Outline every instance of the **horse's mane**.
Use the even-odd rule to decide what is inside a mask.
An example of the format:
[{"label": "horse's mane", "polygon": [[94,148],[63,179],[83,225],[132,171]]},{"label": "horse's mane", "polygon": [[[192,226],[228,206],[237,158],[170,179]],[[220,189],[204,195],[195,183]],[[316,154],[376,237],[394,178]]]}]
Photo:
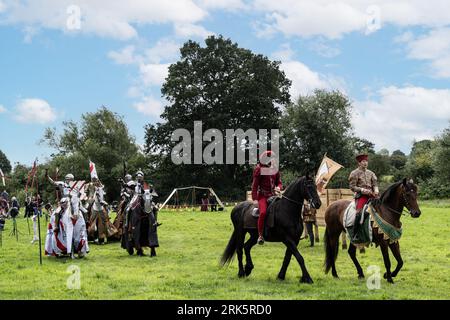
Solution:
[{"label": "horse's mane", "polygon": [[294,187],[298,186],[301,182],[305,180],[307,178],[304,176],[299,177],[301,176],[297,177],[297,179],[296,179],[291,183],[289,185],[284,192],[288,194]]},{"label": "horse's mane", "polygon": [[393,194],[395,194],[395,190],[404,182],[402,181],[398,181],[400,182],[397,182],[388,187],[388,189],[384,191],[379,199],[376,199],[371,202],[375,205],[387,204],[385,203],[390,199]]}]

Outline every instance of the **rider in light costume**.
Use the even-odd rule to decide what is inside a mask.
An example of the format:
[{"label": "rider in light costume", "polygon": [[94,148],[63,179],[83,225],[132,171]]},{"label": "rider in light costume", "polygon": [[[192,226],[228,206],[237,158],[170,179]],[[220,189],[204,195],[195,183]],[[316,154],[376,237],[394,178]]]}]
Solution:
[{"label": "rider in light costume", "polygon": [[76,252],[82,259],[89,250],[87,238],[86,225],[83,213],[86,209],[80,204],[80,189],[75,187],[73,174],[67,174],[64,181],[55,181],[48,176],[46,172],[47,179],[58,189],[60,200],[60,206],[54,213],[53,221],[49,225],[49,230],[47,236],[53,239],[47,242],[53,244],[46,249],[46,254],[57,256],[64,254],[70,255],[73,259]]}]

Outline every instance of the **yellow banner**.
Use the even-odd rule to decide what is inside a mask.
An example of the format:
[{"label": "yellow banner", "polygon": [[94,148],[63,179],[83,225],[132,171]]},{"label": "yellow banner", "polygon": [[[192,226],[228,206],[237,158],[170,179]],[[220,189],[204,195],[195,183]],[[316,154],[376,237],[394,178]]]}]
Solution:
[{"label": "yellow banner", "polygon": [[342,168],[344,167],[341,165],[329,158],[325,155],[323,160],[318,170],[318,172],[316,176],[316,181],[317,189],[320,194],[324,193],[326,187],[336,172]]}]

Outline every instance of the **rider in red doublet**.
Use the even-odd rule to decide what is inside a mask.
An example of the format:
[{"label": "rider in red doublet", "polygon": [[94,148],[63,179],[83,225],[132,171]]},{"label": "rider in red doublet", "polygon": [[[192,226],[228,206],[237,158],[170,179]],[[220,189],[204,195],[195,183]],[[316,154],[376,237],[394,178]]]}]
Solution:
[{"label": "rider in red doublet", "polygon": [[259,235],[258,244],[264,244],[263,232],[264,224],[267,211],[267,200],[271,197],[276,195],[276,193],[280,192],[282,188],[282,183],[279,171],[277,170],[269,175],[263,175],[261,171],[264,168],[274,168],[272,161],[267,164],[262,163],[267,157],[271,157],[275,155],[272,151],[265,151],[260,157],[260,163],[256,167],[253,174],[252,193],[252,198],[254,203],[258,205],[260,214],[258,222],[258,229]]}]

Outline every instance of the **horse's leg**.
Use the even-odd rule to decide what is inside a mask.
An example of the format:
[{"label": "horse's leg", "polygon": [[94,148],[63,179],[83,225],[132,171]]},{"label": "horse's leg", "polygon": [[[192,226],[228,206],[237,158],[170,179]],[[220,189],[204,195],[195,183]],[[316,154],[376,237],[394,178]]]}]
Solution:
[{"label": "horse's leg", "polygon": [[386,278],[388,282],[393,284],[394,283],[392,278],[391,269],[391,264],[389,256],[389,249],[388,242],[386,241],[381,241],[380,246],[384,261],[386,269],[385,280]]},{"label": "horse's leg", "polygon": [[250,276],[254,267],[252,260],[251,254],[251,250],[257,243],[258,235],[255,233],[251,233],[251,236],[244,246],[245,253],[246,257],[245,274],[247,277]]},{"label": "horse's leg", "polygon": [[363,270],[356,256],[357,250],[356,246],[351,243],[349,249],[348,248],[348,253],[353,262],[357,269],[359,279],[363,279],[365,277],[364,274]]},{"label": "horse's leg", "polygon": [[245,230],[242,235],[239,236],[237,240],[238,242],[236,251],[238,259],[238,266],[239,268],[238,277],[241,278],[245,277],[245,272],[243,262],[243,250],[245,238]]},{"label": "horse's leg", "polygon": [[155,247],[151,247],[151,257],[156,257],[157,256]]},{"label": "horse's leg", "polygon": [[[399,243],[397,242],[395,243],[389,245],[389,246],[397,262],[397,266],[395,270],[392,274],[392,278],[395,278],[403,267],[403,260],[401,256]],[[385,279],[387,276],[387,274],[385,274]]]},{"label": "horse's leg", "polygon": [[292,252],[288,249],[286,249],[285,257],[283,263],[282,267],[279,273],[278,278],[280,280],[285,280],[286,273],[288,268],[291,261],[292,256]]},{"label": "horse's leg", "polygon": [[343,232],[342,235],[342,249],[345,250],[348,248],[347,243],[347,236],[345,232]]},{"label": "horse's leg", "polygon": [[304,259],[300,253],[295,242],[295,241],[288,239],[284,241],[283,242],[295,257],[297,260],[301,268],[302,272],[302,274],[301,283],[305,283],[312,284],[313,282],[312,278],[310,277],[309,273],[306,268]]}]

